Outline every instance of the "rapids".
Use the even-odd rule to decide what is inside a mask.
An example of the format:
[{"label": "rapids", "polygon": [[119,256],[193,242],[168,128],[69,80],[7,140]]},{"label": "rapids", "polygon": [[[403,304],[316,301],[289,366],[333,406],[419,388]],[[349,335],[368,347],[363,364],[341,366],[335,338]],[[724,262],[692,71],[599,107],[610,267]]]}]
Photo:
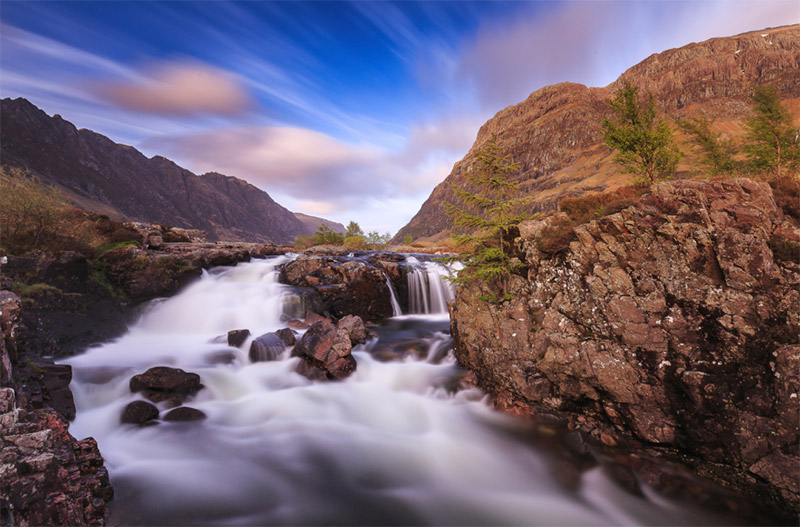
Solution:
[{"label": "rapids", "polygon": [[[79,413],[70,430],[77,437],[94,436],[105,459],[116,492],[110,524],[125,525],[562,525],[702,524],[719,521],[705,513],[674,504],[649,491],[641,498],[624,491],[596,468],[584,473],[577,488],[568,489],[555,477],[547,456],[524,440],[523,422],[492,410],[478,389],[457,389],[462,374],[452,356],[445,302],[453,293],[439,277],[448,273],[433,263],[409,262],[417,274],[411,294],[412,310],[440,313],[396,316],[377,328],[378,337],[354,350],[358,371],[344,382],[313,383],[293,371],[298,361],[286,355],[279,361],[250,363],[246,351],[215,342],[230,329],[248,328],[254,336],[281,328],[282,307],[292,288],[277,283],[276,267],[288,259],[280,257],[209,271],[174,297],[151,303],[125,336],[68,360],[74,369],[73,389]],[[205,388],[186,404],[208,414],[207,421],[139,427],[119,424],[124,405],[141,397],[127,389],[131,376],[157,365],[170,365],[200,374]],[[381,353],[395,353],[399,360],[381,362]]]}]

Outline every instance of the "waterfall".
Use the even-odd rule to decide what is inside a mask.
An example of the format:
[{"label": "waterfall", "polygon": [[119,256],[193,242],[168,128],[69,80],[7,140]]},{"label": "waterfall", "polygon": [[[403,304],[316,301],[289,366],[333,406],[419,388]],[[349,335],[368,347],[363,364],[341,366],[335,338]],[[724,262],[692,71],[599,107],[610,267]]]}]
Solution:
[{"label": "waterfall", "polygon": [[403,313],[397,298],[395,289],[388,276],[384,273],[386,280],[387,285],[389,289],[391,297],[391,301],[393,312],[393,316],[402,316]]},{"label": "waterfall", "polygon": [[454,299],[453,284],[447,279],[454,276],[454,270],[439,263],[429,261],[421,262],[415,257],[410,256],[406,258],[410,313],[421,314],[442,314],[448,312],[447,304]]}]

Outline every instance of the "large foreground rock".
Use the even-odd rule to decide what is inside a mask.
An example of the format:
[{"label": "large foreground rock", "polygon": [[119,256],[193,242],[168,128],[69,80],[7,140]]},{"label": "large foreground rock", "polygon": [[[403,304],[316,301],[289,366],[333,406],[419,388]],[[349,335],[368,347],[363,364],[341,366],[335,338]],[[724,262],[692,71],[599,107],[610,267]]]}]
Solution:
[{"label": "large foreground rock", "polygon": [[346,329],[339,329],[330,322],[323,319],[313,324],[296,344],[291,355],[302,358],[297,371],[312,380],[338,380],[348,377],[356,368],[356,362],[351,353],[351,345],[350,336]]},{"label": "large foreground rock", "polygon": [[516,298],[497,307],[477,299],[486,287],[460,287],[451,310],[456,356],[461,364],[475,372],[479,384],[492,394],[498,407],[520,413],[554,411],[569,416],[573,425],[609,445],[623,442],[653,445],[676,450],[703,475],[785,510],[800,511],[800,460],[798,442],[800,411],[800,265],[775,258],[769,240],[776,233],[800,242],[800,231],[778,209],[768,185],[739,179],[713,182],[691,181],[659,184],[635,206],[579,227],[569,249],[550,260],[538,251],[535,242],[546,222],[539,220],[522,223],[517,244],[528,267],[527,278],[515,275],[506,288]]}]

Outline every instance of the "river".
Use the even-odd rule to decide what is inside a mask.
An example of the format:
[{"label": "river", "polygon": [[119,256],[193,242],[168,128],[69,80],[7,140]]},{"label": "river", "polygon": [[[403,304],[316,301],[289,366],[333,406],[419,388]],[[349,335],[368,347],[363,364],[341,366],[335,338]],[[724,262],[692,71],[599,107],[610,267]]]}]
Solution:
[{"label": "river", "polygon": [[[278,283],[276,267],[291,258],[284,256],[211,270],[172,298],[152,302],[124,336],[67,360],[74,368],[73,390],[78,410],[70,431],[77,437],[94,436],[105,459],[116,493],[109,522],[114,525],[693,525],[718,523],[719,517],[671,502],[646,487],[640,497],[623,490],[597,467],[583,472],[577,484],[566,485],[553,468],[551,455],[531,445],[528,423],[494,411],[477,388],[460,388],[461,371],[453,360],[445,302],[452,293],[441,277],[447,272],[433,263],[415,263],[428,277],[409,279],[409,291],[415,314],[392,317],[376,328],[378,337],[353,349],[358,370],[342,382],[313,383],[295,372],[298,359],[288,356],[273,362],[250,363],[246,351],[215,342],[231,329],[248,328],[254,336],[285,327],[280,318],[291,288]],[[142,398],[127,388],[131,377],[159,364],[199,373],[205,386],[187,405],[205,411],[206,421],[183,423],[162,422],[145,428],[120,423],[121,412],[129,402]]]}]

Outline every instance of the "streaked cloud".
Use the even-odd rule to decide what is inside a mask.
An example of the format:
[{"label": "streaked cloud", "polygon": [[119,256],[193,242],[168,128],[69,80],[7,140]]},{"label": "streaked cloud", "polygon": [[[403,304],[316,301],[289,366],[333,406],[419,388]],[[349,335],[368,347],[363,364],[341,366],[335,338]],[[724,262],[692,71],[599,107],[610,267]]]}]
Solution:
[{"label": "streaked cloud", "polygon": [[97,82],[92,85],[92,91],[105,100],[121,108],[128,110],[159,115],[178,116],[191,116],[201,114],[212,114],[228,116],[240,115],[250,108],[254,107],[255,103],[235,75],[217,68],[195,62],[188,63],[164,63],[147,68],[141,79],[131,82]]}]

